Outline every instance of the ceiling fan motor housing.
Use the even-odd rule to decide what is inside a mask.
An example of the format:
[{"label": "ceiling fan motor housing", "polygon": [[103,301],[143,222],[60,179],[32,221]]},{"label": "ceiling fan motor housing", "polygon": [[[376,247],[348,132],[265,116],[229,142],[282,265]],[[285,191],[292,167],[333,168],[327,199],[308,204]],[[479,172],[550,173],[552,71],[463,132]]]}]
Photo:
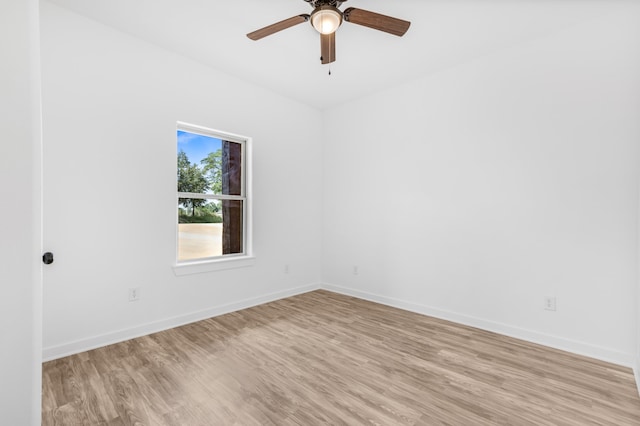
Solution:
[{"label": "ceiling fan motor housing", "polygon": [[308,3],[315,9],[321,6],[332,6],[336,8],[340,8],[341,4],[346,2],[348,0],[303,0]]}]

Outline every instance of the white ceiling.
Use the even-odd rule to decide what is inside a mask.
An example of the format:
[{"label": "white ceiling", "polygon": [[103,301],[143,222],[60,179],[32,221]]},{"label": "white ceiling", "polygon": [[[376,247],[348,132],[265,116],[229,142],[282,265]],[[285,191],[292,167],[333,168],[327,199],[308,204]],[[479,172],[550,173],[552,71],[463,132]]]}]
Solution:
[{"label": "white ceiling", "polygon": [[330,66],[332,74],[328,75],[329,66],[319,64],[320,48],[319,36],[307,22],[258,41],[250,41],[244,34],[284,19],[312,10],[304,0],[49,0],[53,3],[242,79],[259,85],[317,108],[324,109],[487,54],[560,31],[568,27],[598,17],[626,1],[618,0],[349,0],[340,8],[356,7],[408,20],[413,24],[403,38],[345,22],[337,33],[337,61]]}]

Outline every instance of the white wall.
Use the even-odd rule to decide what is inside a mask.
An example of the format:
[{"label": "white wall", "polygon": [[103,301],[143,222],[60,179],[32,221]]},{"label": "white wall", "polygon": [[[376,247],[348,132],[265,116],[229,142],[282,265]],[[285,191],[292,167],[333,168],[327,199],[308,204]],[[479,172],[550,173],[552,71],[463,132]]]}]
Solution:
[{"label": "white wall", "polygon": [[[621,13],[604,16],[592,22],[509,49],[330,110],[325,115],[323,280],[333,289],[632,366],[636,350],[638,186],[640,125],[640,15],[636,2]],[[557,296],[557,313],[543,310],[543,297]]]},{"label": "white wall", "polygon": [[[45,275],[44,330],[45,359],[55,357],[317,287],[320,282],[321,194],[321,125],[319,112],[136,39],[43,1],[42,6],[42,42],[43,88],[45,245],[58,256]],[[178,277],[171,271],[175,260],[176,120],[253,137],[254,239],[256,262],[253,267]],[[128,302],[128,287],[141,287],[141,301]],[[284,264],[290,264],[290,274],[284,274]]]},{"label": "white wall", "polygon": [[3,3],[0,14],[0,54],[2,61],[0,68],[0,133],[2,137],[0,144],[0,189],[2,207],[0,217],[0,425],[40,425],[41,359],[41,313],[42,285],[40,260],[41,204],[40,160],[41,146],[38,4],[36,0],[10,0]]}]

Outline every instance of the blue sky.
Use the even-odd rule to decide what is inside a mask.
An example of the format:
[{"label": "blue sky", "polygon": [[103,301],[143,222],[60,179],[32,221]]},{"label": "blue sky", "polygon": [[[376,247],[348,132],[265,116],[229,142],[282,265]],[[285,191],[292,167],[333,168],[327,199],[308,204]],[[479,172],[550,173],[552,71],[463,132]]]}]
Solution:
[{"label": "blue sky", "polygon": [[216,138],[196,134],[178,130],[177,133],[177,142],[178,140],[177,148],[178,152],[181,150],[185,152],[190,162],[200,165],[200,161],[208,155],[209,153],[214,152],[221,148],[221,140]]}]

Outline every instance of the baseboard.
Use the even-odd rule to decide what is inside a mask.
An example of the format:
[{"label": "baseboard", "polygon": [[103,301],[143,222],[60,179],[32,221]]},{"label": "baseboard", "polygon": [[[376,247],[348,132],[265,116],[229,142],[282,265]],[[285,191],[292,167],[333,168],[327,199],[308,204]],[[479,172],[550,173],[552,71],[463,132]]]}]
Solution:
[{"label": "baseboard", "polygon": [[321,288],[337,293],[347,295],[401,309],[485,330],[561,350],[597,359],[626,367],[633,368],[635,363],[636,382],[640,384],[638,380],[639,366],[631,355],[606,348],[534,331],[513,326],[444,310],[428,306],[344,287],[324,283]]},{"label": "baseboard", "polygon": [[48,361],[90,350],[169,329],[205,319],[214,317],[300,294],[316,290],[321,288],[321,284],[312,284],[267,294],[187,314],[165,319],[118,331],[71,342],[56,346],[43,348],[43,361]]}]

